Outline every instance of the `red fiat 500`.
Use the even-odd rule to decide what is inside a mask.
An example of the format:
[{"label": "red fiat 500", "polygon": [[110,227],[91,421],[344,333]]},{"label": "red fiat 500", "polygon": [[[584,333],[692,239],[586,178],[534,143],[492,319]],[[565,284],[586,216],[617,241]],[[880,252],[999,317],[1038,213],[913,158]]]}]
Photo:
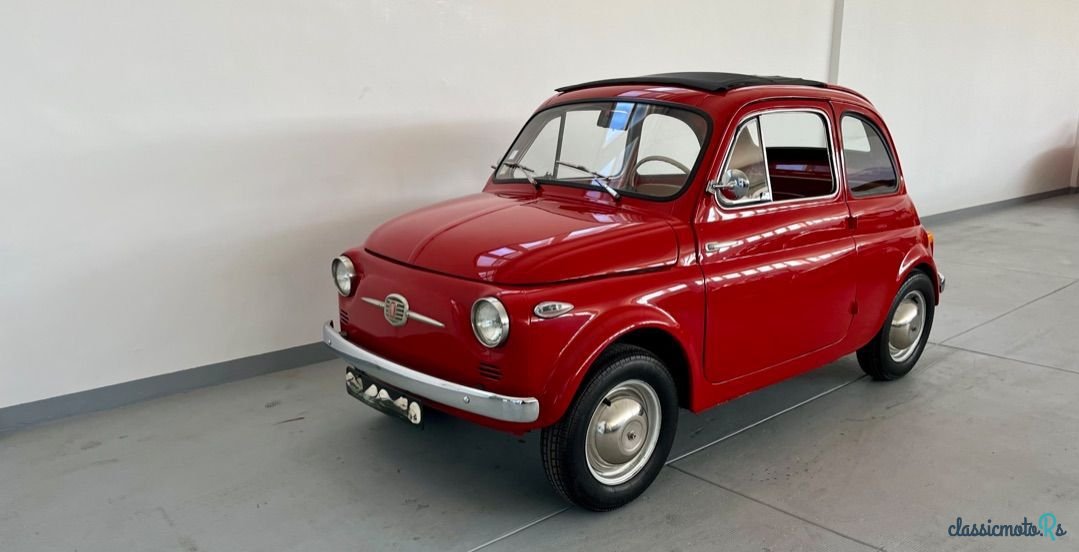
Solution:
[{"label": "red fiat 500", "polygon": [[856,352],[861,367],[876,380],[892,380],[909,373],[923,351],[944,282],[933,260],[933,236],[923,228],[910,200],[887,128],[868,99],[846,88],[801,79],[717,73],[673,73],[592,82],[563,88],[536,111],[510,146],[481,192],[414,211],[381,225],[364,243],[333,260],[332,273],[340,295],[340,328],[325,324],[322,339],[347,362],[346,388],[356,399],[419,424],[428,406],[497,429],[518,433],[541,428],[542,461],[550,482],[566,499],[592,510],[608,510],[632,501],[654,480],[667,458],[674,439],[679,406],[696,412]]}]

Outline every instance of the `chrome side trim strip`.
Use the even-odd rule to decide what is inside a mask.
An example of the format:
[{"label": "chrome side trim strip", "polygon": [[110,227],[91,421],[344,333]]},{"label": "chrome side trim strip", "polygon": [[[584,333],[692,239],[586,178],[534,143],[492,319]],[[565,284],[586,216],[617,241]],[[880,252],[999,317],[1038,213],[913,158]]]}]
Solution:
[{"label": "chrome side trim strip", "polygon": [[425,374],[374,354],[350,342],[333,327],[332,322],[326,322],[323,327],[322,341],[342,358],[354,366],[358,370],[401,390],[447,406],[481,416],[506,422],[527,423],[537,420],[539,416],[539,404],[537,398],[507,396],[465,386]]},{"label": "chrome side trim strip", "polygon": [[434,319],[421,314],[410,311],[407,316],[411,319],[431,325],[436,327],[443,328],[445,327],[444,324]]}]

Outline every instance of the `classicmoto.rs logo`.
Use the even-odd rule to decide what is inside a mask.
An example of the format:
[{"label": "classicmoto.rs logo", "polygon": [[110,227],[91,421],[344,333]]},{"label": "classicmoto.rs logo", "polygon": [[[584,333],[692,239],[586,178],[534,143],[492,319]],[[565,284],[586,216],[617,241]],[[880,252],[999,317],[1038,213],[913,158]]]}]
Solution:
[{"label": "classicmoto.rs logo", "polygon": [[1047,512],[1038,517],[1037,523],[1030,522],[1026,516],[1020,523],[994,523],[992,519],[988,519],[985,523],[964,523],[963,517],[957,517],[956,522],[948,527],[948,535],[954,537],[1044,537],[1054,542],[1068,534],[1054,514]]}]

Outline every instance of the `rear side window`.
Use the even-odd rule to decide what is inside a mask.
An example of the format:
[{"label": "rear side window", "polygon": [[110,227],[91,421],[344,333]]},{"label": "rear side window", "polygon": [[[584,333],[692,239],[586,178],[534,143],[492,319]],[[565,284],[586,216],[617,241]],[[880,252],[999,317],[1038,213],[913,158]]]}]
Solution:
[{"label": "rear side window", "polygon": [[897,174],[889,151],[878,129],[871,123],[859,117],[847,114],[843,116],[841,122],[846,178],[853,195],[860,197],[884,194],[895,192],[898,188]]}]

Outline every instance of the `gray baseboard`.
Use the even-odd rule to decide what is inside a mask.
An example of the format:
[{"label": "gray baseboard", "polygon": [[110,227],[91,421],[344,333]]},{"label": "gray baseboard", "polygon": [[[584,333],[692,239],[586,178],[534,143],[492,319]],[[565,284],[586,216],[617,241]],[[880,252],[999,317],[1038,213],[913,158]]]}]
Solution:
[{"label": "gray baseboard", "polygon": [[1066,187],[1048,191],[965,208],[921,217],[923,224],[929,225],[953,222],[997,211],[1018,205],[1062,195],[1074,193],[1079,193],[1079,188]]},{"label": "gray baseboard", "polygon": [[114,408],[137,402],[195,389],[244,379],[273,372],[307,365],[328,360],[336,356],[321,341],[309,344],[193,368],[17,405],[0,408],[0,432],[12,431],[59,418]]},{"label": "gray baseboard", "polygon": [[[332,359],[335,355],[320,342],[309,344],[184,370],[13,406],[0,408],[0,432],[15,430],[63,417],[109,409],[137,402],[195,389],[244,379],[273,372],[302,366]],[[945,223],[1003,209],[1012,206],[1070,193],[1079,193],[1076,188],[1064,188],[924,217],[923,222],[929,225]]]}]

